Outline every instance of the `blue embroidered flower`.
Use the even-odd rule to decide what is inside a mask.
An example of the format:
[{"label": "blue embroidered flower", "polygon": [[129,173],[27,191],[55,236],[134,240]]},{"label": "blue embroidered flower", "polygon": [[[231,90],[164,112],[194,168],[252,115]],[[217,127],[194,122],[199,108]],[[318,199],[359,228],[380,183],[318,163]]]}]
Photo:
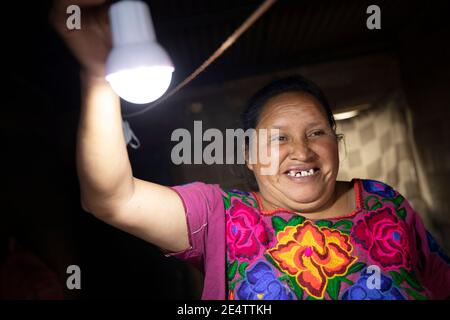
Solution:
[{"label": "blue embroidered flower", "polygon": [[344,293],[342,297],[343,300],[405,300],[405,299],[397,288],[393,284],[392,280],[388,277],[380,273],[381,278],[380,281],[380,288],[369,289],[367,284],[369,277],[373,274],[367,273],[367,268],[364,268],[361,272],[361,276],[355,284],[347,289]]},{"label": "blue embroidered flower", "polygon": [[427,239],[429,248],[432,253],[435,253],[440,257],[448,264],[450,264],[450,259],[442,249],[435,239],[434,238],[431,233],[427,231],[426,233],[427,235]]},{"label": "blue embroidered flower", "polygon": [[373,193],[383,197],[391,198],[395,196],[395,191],[389,186],[381,182],[374,180],[362,180],[365,190],[371,193]]},{"label": "blue embroidered flower", "polygon": [[237,290],[237,295],[239,299],[244,300],[294,300],[294,296],[287,286],[280,282],[276,277],[271,267],[266,263],[262,261],[259,261],[246,272],[246,279],[242,282]]}]

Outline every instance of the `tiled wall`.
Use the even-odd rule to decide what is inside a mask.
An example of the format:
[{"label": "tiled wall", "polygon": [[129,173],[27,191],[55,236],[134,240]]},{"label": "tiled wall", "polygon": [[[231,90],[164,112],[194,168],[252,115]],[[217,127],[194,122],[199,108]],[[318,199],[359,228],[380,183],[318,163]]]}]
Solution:
[{"label": "tiled wall", "polygon": [[340,142],[340,169],[338,177],[341,180],[349,180],[354,177],[373,179],[382,181],[392,186],[404,196],[405,196],[413,207],[422,217],[431,229],[432,223],[429,219],[429,209],[422,195],[412,143],[409,135],[406,115],[408,110],[401,93],[397,91],[383,97],[373,104],[372,108],[353,118],[340,121],[337,121],[337,132],[344,134],[345,143]]},{"label": "tiled wall", "polygon": [[417,157],[420,162],[419,178],[423,189],[424,196],[430,208],[430,218],[437,232],[438,237],[449,253],[450,251],[450,130],[450,49],[448,45],[448,31],[443,29],[428,30],[425,24],[423,28],[408,32],[400,37],[399,57],[398,57],[403,86],[411,113],[411,126],[413,138],[417,147]]}]

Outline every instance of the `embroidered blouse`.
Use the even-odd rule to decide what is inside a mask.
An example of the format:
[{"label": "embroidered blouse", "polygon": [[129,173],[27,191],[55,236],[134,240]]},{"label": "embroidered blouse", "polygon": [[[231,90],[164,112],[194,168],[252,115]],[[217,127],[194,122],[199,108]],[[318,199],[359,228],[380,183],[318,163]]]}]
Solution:
[{"label": "embroidered blouse", "polygon": [[225,190],[216,185],[197,182],[173,187],[183,201],[189,233],[190,248],[182,252],[166,254],[193,263],[204,273],[204,285],[202,299],[291,300],[314,299],[375,300],[444,299],[450,297],[450,260],[424,226],[420,217],[401,194],[386,184],[374,180],[352,179],[356,201],[356,209],[349,214],[336,218],[316,220],[306,218],[286,209],[279,209],[269,212],[263,211],[258,194],[232,190]]}]

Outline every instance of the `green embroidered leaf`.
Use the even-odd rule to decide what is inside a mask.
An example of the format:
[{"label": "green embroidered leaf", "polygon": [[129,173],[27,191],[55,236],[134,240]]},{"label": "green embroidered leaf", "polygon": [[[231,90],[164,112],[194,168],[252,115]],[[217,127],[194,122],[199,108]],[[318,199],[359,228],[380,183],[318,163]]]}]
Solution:
[{"label": "green embroidered leaf", "polygon": [[406,209],[404,208],[400,208],[402,209],[397,209],[396,212],[397,216],[401,219],[404,220],[406,216]]},{"label": "green embroidered leaf", "polygon": [[228,280],[231,280],[235,277],[238,265],[238,261],[237,260],[233,260],[235,261],[228,267],[227,274]]},{"label": "green embroidered leaf", "polygon": [[277,233],[281,231],[286,227],[287,223],[285,220],[280,217],[276,216],[272,217],[272,224],[273,228],[275,231]]},{"label": "green embroidered leaf", "polygon": [[335,278],[329,279],[328,284],[326,290],[332,300],[337,300],[339,295],[341,280],[338,278],[340,277],[333,277]]},{"label": "green embroidered leaf", "polygon": [[246,204],[251,207],[256,208],[258,207],[257,201],[253,197],[236,193],[228,190],[225,190],[226,196],[222,196],[225,207],[225,209],[229,209],[230,206],[233,198],[238,198],[242,200],[242,202]]},{"label": "green embroidered leaf", "polygon": [[321,300],[323,299],[319,299],[309,295],[308,296],[306,299],[307,300]]},{"label": "green embroidered leaf", "polygon": [[297,215],[293,217],[288,221],[287,225],[290,226],[296,226],[302,224],[304,222],[305,218],[301,216]]},{"label": "green embroidered leaf", "polygon": [[[334,229],[339,229],[340,232],[341,231],[345,232],[350,232],[351,229],[353,225],[353,222],[350,220],[338,220],[333,226]],[[344,229],[340,229],[338,228],[342,226],[343,228]]]},{"label": "green embroidered leaf", "polygon": [[289,276],[285,274],[285,275],[282,276],[277,279],[281,282],[286,281],[290,281],[289,278]]},{"label": "green embroidered leaf", "polygon": [[423,291],[423,288],[417,279],[414,273],[408,273],[404,268],[400,268],[400,272],[403,277],[411,287],[418,291]]},{"label": "green embroidered leaf", "polygon": [[344,277],[341,277],[341,281],[346,283],[350,285],[350,286],[354,285],[354,282]]},{"label": "green embroidered leaf", "polygon": [[391,271],[389,272],[394,281],[397,286],[398,286],[402,283],[404,279],[402,275],[399,273],[395,271]]},{"label": "green embroidered leaf", "polygon": [[252,205],[254,208],[258,208],[258,204],[256,200],[257,199],[248,198],[252,201]]},{"label": "green embroidered leaf", "polygon": [[403,196],[399,194],[396,198],[394,198],[392,202],[397,206],[395,207],[398,207],[403,203],[404,199],[404,197]]},{"label": "green embroidered leaf", "polygon": [[248,200],[252,202],[252,206],[255,208],[258,208],[258,204],[256,199],[252,197],[248,197]]},{"label": "green embroidered leaf", "polygon": [[270,254],[266,253],[265,255],[264,253],[264,257],[274,266],[283,273],[284,273],[284,272],[274,260]]},{"label": "green embroidered leaf", "polygon": [[389,202],[393,203],[395,208],[397,208],[403,203],[404,199],[404,197],[400,195],[396,196],[398,197],[392,198],[386,198],[382,199],[382,202]]},{"label": "green embroidered leaf", "polygon": [[[225,207],[225,210],[228,210],[230,206],[231,201],[229,197],[222,196]],[[228,192],[227,193],[228,195]]]},{"label": "green embroidered leaf", "polygon": [[375,196],[368,196],[364,201],[365,208],[368,210],[371,210],[371,204],[370,206],[369,201],[371,201],[373,198],[375,201],[375,203],[379,203],[378,198]]},{"label": "green embroidered leaf", "polygon": [[298,284],[295,278],[287,275],[288,277],[288,282],[291,288],[294,292],[299,300],[301,300],[303,296],[303,290]]},{"label": "green embroidered leaf", "polygon": [[249,200],[249,198],[245,196],[244,196],[240,199],[242,199],[242,203],[243,202],[249,206],[253,208],[255,208],[255,207],[254,203],[250,203]]},{"label": "green embroidered leaf", "polygon": [[239,266],[238,271],[239,269],[239,274],[243,277],[245,277],[245,271],[249,263],[248,262],[244,262]]},{"label": "green embroidered leaf", "polygon": [[382,207],[382,204],[379,202],[378,202],[369,209],[371,210],[376,210]]},{"label": "green embroidered leaf", "polygon": [[429,298],[415,291],[410,288],[401,288],[405,291],[411,296],[415,299],[418,300],[428,300]]},{"label": "green embroidered leaf", "polygon": [[354,264],[349,268],[347,275],[348,274],[352,274],[358,272],[364,268],[365,267],[365,263],[359,262]]},{"label": "green embroidered leaf", "polygon": [[325,227],[329,228],[331,227],[333,223],[331,221],[325,220],[320,220],[315,223],[316,226],[321,227]]}]

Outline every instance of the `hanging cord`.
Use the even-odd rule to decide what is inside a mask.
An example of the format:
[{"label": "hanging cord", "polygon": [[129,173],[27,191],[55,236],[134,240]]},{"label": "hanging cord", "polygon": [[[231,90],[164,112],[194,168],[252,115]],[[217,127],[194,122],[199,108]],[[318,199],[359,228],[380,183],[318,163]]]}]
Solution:
[{"label": "hanging cord", "polygon": [[122,116],[125,118],[131,118],[139,115],[144,113],[150,109],[164,101],[176,93],[180,90],[195,78],[228,49],[246,30],[274,4],[278,0],[265,0],[241,25],[239,28],[234,31],[210,57],[184,80],[173,89],[169,93],[165,95],[160,99],[152,103],[143,109],[133,113]]},{"label": "hanging cord", "polygon": [[133,149],[138,149],[141,145],[139,140],[132,130],[128,121],[122,119],[124,137],[126,144],[126,145],[130,145]]}]

